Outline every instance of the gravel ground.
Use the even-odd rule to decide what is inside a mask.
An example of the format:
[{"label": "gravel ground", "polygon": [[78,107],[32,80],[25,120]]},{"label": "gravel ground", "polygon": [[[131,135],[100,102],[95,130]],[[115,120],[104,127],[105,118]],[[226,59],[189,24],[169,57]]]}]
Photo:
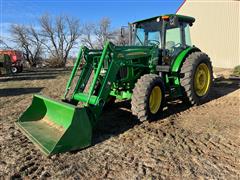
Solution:
[{"label": "gravel ground", "polygon": [[13,77],[0,77],[0,177],[7,178],[44,178],[61,179],[65,178],[76,179],[82,178],[87,179],[188,179],[240,179],[240,97],[239,80],[233,80],[223,79],[215,81],[212,93],[208,102],[200,106],[194,107],[190,107],[180,101],[168,103],[163,113],[163,117],[157,121],[151,122],[140,123],[132,117],[129,102],[118,102],[108,109],[104,111],[99,125],[94,132],[93,145],[90,147],[80,151],[70,152],[46,157],[15,127],[14,123],[31,102],[32,94],[40,92],[45,95],[58,99],[63,93],[69,72],[61,69],[56,69],[52,70],[43,70],[35,72],[25,72]]}]

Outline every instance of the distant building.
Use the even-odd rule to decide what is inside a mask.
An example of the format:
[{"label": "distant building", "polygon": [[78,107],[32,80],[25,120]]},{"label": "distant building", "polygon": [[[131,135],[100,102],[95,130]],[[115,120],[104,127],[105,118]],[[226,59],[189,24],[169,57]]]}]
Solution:
[{"label": "distant building", "polygon": [[200,48],[210,56],[214,67],[231,68],[235,66],[240,65],[240,27],[240,11],[239,13],[240,5],[240,1],[234,0],[186,0],[178,10],[176,14],[180,14],[192,16],[196,18],[196,21],[191,29],[191,33],[192,39],[193,44]]}]

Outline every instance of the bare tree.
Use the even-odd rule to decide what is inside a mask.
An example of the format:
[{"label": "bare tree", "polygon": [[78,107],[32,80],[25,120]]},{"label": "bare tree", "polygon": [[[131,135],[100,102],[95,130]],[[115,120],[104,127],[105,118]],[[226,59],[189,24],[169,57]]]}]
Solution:
[{"label": "bare tree", "polygon": [[59,64],[57,65],[63,66],[65,65],[70,51],[76,43],[77,39],[79,38],[81,34],[80,31],[80,27],[79,20],[74,19],[67,16],[59,16],[54,19],[48,15],[46,14],[47,15],[43,15],[40,19],[40,23],[42,30],[41,35],[44,39],[43,44],[50,54],[53,57],[57,60]]},{"label": "bare tree", "polygon": [[84,24],[84,25],[82,29],[81,43],[88,47],[89,48],[93,48],[95,47],[94,36],[93,38],[94,34],[94,30],[96,27],[96,25],[92,23],[88,23]]},{"label": "bare tree", "polygon": [[105,17],[98,22],[100,23],[95,24],[91,23],[87,23],[83,26],[82,30],[81,43],[86,46],[90,48],[103,48],[104,45],[107,40],[111,41],[116,44],[119,45],[125,45],[129,44],[129,33],[127,28],[120,30],[122,29],[111,29],[111,22],[109,18]]},{"label": "bare tree", "polygon": [[116,37],[115,38],[113,42],[117,45],[119,45],[124,46],[129,44],[129,30],[127,28],[124,28],[120,29],[115,30],[115,31],[114,33]]},{"label": "bare tree", "polygon": [[30,64],[32,66],[36,66],[37,60],[39,60],[42,52],[42,41],[39,36],[37,31],[32,27],[34,26],[27,26],[29,27],[22,25],[12,25],[10,31],[11,29],[12,38],[13,42],[14,42],[17,44],[18,48],[22,50],[24,57]]},{"label": "bare tree", "polygon": [[11,49],[11,47],[5,42],[5,38],[1,36],[0,37],[0,47],[3,49]]},{"label": "bare tree", "polygon": [[106,18],[102,18],[99,23],[97,27],[96,27],[94,32],[95,32],[96,37],[97,41],[97,46],[101,48],[103,48],[104,45],[107,40],[111,40],[113,41],[115,37],[115,32],[113,31],[111,31],[111,22],[109,18],[105,17]]},{"label": "bare tree", "polygon": [[43,40],[39,34],[39,30],[38,32],[32,25],[27,28],[27,32],[29,35],[29,40],[32,47],[33,45],[32,54],[32,59],[36,61],[42,58],[41,57],[41,56],[43,52]]}]

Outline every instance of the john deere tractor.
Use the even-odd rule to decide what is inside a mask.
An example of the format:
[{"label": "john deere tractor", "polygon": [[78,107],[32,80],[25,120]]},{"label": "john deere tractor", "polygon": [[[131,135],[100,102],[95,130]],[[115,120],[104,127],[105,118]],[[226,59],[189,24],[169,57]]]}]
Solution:
[{"label": "john deere tractor", "polygon": [[[212,66],[209,57],[198,48],[191,44],[189,28],[194,23],[195,19],[191,17],[173,14],[169,14],[138,21],[129,24],[129,46],[117,46],[107,41],[103,49],[89,49],[86,47],[81,47],[73,69],[68,82],[66,88],[62,101],[56,101],[50,98],[39,95],[34,95],[32,103],[26,111],[24,112],[16,123],[31,141],[32,140],[46,155],[84,148],[91,145],[92,135],[93,129],[98,121],[104,107],[107,104],[111,103],[114,98],[121,100],[130,100],[132,113],[135,116],[141,121],[158,119],[163,112],[164,102],[179,98],[193,105],[198,105],[205,101],[208,96],[212,82]],[[74,79],[77,80],[76,86],[72,83]]]}]

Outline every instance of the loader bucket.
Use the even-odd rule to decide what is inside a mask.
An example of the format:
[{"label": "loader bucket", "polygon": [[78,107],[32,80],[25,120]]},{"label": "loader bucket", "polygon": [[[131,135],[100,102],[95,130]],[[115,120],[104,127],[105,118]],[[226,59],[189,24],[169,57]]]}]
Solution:
[{"label": "loader bucket", "polygon": [[87,147],[91,144],[92,132],[92,127],[87,113],[85,108],[81,108],[62,102],[56,101],[52,99],[42,96],[38,95],[34,95],[32,103],[25,112],[24,112],[16,123],[27,137],[42,151],[47,155],[69,151],[75,150]]}]

